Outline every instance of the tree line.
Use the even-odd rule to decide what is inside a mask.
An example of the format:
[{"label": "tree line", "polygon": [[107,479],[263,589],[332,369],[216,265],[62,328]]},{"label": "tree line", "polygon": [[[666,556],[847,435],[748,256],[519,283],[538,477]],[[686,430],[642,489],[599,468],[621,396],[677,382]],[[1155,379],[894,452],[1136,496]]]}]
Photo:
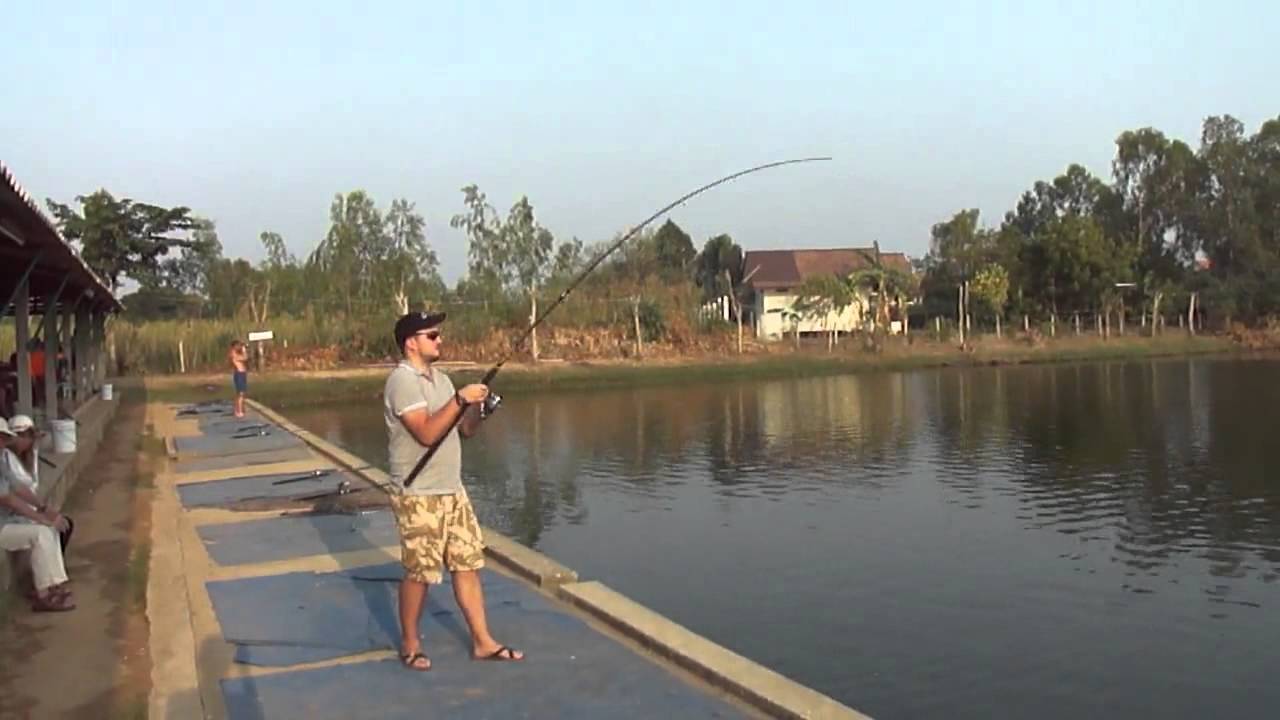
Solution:
[{"label": "tree line", "polygon": [[[462,210],[450,218],[451,226],[463,231],[468,240],[467,273],[451,288],[440,277],[438,258],[425,233],[425,220],[410,201],[396,198],[384,211],[363,189],[335,195],[329,209],[329,229],[305,258],[291,253],[282,235],[269,230],[259,234],[264,256],[255,264],[243,258],[225,257],[214,221],[183,207],[165,208],[115,196],[105,189],[76,198],[79,208],[48,200],[48,205],[64,237],[79,245],[83,259],[116,291],[129,279],[137,283],[138,290],[122,298],[132,320],[245,317],[262,324],[282,315],[343,317],[361,321],[417,308],[464,305],[485,324],[519,324],[537,312],[538,300],[553,296],[612,241],[586,246],[578,237],[559,241],[538,221],[532,202],[523,195],[501,216],[477,185],[462,187]],[[639,295],[686,290],[685,295],[700,303],[741,287],[743,249],[727,234],[714,235],[698,251],[689,234],[670,219],[655,230],[641,231],[585,281],[579,293],[601,299],[640,303]],[[663,310],[649,297],[641,310],[650,334],[661,334]]]},{"label": "tree line", "polygon": [[[1222,322],[1257,322],[1280,312],[1280,117],[1267,121],[1251,136],[1233,116],[1207,117],[1196,149],[1151,127],[1120,133],[1108,182],[1075,163],[1054,179],[1034,182],[996,227],[983,227],[977,209],[965,209],[932,227],[929,250],[910,275],[882,265],[877,243],[864,268],[849,277],[813,278],[800,288],[789,317],[826,317],[854,303],[864,304],[874,330],[886,328],[889,309],[908,297],[917,326],[927,317],[973,317],[997,323],[1025,315],[1056,319],[1079,313],[1112,318],[1140,306],[1155,328],[1168,313],[1198,308]],[[420,213],[404,198],[383,209],[362,189],[335,195],[329,208],[329,229],[304,258],[295,257],[279,233],[262,231],[263,260],[224,257],[215,223],[185,207],[165,208],[115,196],[104,190],[76,198],[79,208],[48,200],[48,206],[65,238],[79,244],[83,259],[115,289],[130,278],[140,289],[123,299],[133,319],[246,316],[261,324],[278,315],[344,317],[358,321],[426,305],[466,305],[486,326],[524,324],[610,242],[587,245],[575,237],[559,241],[538,221],[533,204],[523,195],[502,215],[475,184],[466,186],[451,222],[468,240],[467,274],[450,288],[443,280]],[[592,275],[577,294],[605,302],[634,303],[636,323],[660,336],[673,308],[652,300],[664,294],[696,307],[727,296],[740,322],[746,297],[742,248],[726,233],[707,238],[699,251],[685,230],[671,221],[640,233]]]},{"label": "tree line", "polygon": [[1267,121],[1251,136],[1240,121],[1225,114],[1205,119],[1197,149],[1152,127],[1122,132],[1117,138],[1109,183],[1075,163],[1054,179],[1037,182],[1023,194],[998,227],[981,228],[978,209],[966,209],[933,226],[929,253],[919,264],[924,315],[957,316],[958,308],[993,321],[1027,315],[1056,320],[1075,313],[1091,313],[1109,321],[1138,306],[1156,333],[1168,312],[1203,314],[1227,326],[1234,321],[1256,323],[1280,312],[1280,117]]}]

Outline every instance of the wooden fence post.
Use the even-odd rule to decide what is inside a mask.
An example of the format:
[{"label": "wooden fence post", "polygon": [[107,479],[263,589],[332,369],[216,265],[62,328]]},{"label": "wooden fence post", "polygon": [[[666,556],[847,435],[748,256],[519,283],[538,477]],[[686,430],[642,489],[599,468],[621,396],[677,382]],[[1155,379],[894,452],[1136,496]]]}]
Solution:
[{"label": "wooden fence post", "polygon": [[639,295],[633,298],[633,316],[635,333],[636,351],[637,358],[641,357],[643,353],[643,345],[640,320],[639,315]]}]

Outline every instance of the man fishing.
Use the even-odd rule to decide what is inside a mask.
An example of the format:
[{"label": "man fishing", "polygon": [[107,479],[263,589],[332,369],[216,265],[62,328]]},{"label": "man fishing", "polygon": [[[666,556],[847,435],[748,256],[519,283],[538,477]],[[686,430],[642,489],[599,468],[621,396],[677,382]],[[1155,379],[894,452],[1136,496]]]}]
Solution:
[{"label": "man fishing", "polygon": [[490,396],[487,385],[534,330],[603,260],[657,218],[695,196],[741,176],[780,166],[831,158],[802,158],[763,164],[722,177],[678,198],[629,230],[589,263],[521,335],[511,351],[488,371],[481,382],[455,390],[448,376],[430,366],[440,357],[442,313],[408,313],[397,321],[393,336],[404,358],[388,377],[384,391],[384,419],[388,428],[392,503],[400,533],[405,577],[400,586],[401,659],[407,668],[429,671],[432,662],[422,653],[417,631],[428,584],[440,584],[444,566],[452,572],[455,596],[471,630],[474,659],[520,661],[525,655],[494,640],[487,629],[482,590],[477,571],[483,567],[483,545],[479,525],[461,482],[461,438],[474,435],[482,419],[480,407]]},{"label": "man fishing", "polygon": [[[405,575],[399,590],[399,616],[402,634],[401,659],[405,667],[422,672],[431,669],[431,660],[422,652],[418,627],[429,584],[441,584],[445,567],[451,572],[454,594],[471,632],[473,658],[477,660],[523,661],[524,653],[496,642],[488,630],[479,570],[484,567],[484,546],[480,526],[461,480],[461,437],[473,437],[481,422],[480,406],[490,394],[486,384],[470,384],[456,391],[449,376],[431,365],[441,357],[441,327],[446,313],[408,313],[396,321],[394,338],[402,353],[402,361],[390,374],[384,387],[384,419],[387,427],[392,506],[401,539],[401,552]],[[408,487],[405,480],[428,447],[439,443],[437,450]]]}]

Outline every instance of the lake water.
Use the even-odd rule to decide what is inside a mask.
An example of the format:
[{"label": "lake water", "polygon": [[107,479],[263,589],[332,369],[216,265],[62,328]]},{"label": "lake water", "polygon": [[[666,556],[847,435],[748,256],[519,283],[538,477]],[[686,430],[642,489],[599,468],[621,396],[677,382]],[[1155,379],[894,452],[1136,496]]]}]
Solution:
[{"label": "lake water", "polygon": [[[465,478],[483,521],[744,655],[878,718],[1280,717],[1280,424],[1280,362],[1273,360],[1200,360],[920,371],[614,391],[506,395],[504,406],[464,448]],[[300,423],[385,468],[385,434],[377,399],[286,412]]]}]

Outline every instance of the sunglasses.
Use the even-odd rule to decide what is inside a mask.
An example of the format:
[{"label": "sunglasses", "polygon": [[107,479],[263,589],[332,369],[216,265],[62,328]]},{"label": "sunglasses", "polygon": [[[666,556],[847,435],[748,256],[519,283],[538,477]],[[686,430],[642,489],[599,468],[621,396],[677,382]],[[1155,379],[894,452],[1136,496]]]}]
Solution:
[{"label": "sunglasses", "polygon": [[432,341],[437,341],[441,336],[441,332],[433,330],[431,331],[421,332],[416,334],[423,336]]}]

